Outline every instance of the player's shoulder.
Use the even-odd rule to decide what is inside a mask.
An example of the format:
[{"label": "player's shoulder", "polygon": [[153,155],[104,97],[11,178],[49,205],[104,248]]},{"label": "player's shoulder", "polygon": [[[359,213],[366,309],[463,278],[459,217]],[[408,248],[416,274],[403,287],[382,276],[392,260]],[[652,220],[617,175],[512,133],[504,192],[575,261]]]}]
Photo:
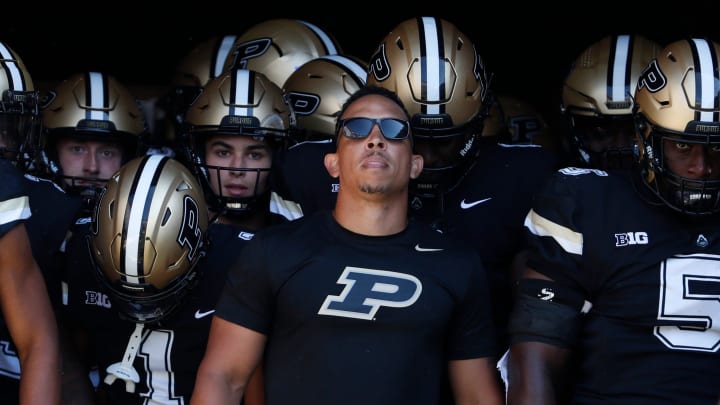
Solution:
[{"label": "player's shoulder", "polygon": [[2,187],[0,187],[0,201],[6,200],[6,199],[22,195],[26,192],[26,187],[23,179],[22,172],[17,169],[12,163],[5,159],[0,159],[0,182],[2,183]]},{"label": "player's shoulder", "polygon": [[628,201],[636,199],[629,171],[607,171],[596,169],[567,166],[558,170],[551,175],[540,189],[536,197],[535,206],[543,205],[543,200],[546,207],[553,206],[557,209],[564,204],[576,207],[580,206],[589,207],[594,207],[614,201]]},{"label": "player's shoulder", "polygon": [[616,183],[622,181],[627,177],[628,173],[617,172],[611,172],[599,169],[571,166],[567,166],[559,169],[551,176],[550,181],[580,189],[587,188],[608,187],[615,186]]},{"label": "player's shoulder", "polygon": [[263,229],[256,235],[255,240],[259,235],[265,240],[271,240],[293,238],[302,235],[311,234],[314,232],[321,232],[323,225],[321,219],[323,212],[317,212],[310,215],[300,217],[296,219],[275,223]]}]

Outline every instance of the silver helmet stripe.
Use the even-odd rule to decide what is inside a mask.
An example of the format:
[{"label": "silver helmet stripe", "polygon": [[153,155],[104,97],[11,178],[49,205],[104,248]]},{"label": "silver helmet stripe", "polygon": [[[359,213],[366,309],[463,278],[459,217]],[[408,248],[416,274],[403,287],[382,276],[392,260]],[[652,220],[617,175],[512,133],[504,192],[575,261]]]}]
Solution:
[{"label": "silver helmet stripe", "polygon": [[609,102],[620,102],[625,101],[630,91],[628,80],[629,80],[628,73],[630,69],[630,39],[629,35],[617,35],[614,51],[610,53],[613,59],[613,63],[609,72],[611,82],[609,98]]},{"label": "silver helmet stripe", "polygon": [[423,104],[424,114],[440,114],[441,86],[443,82],[441,79],[441,62],[444,60],[440,54],[440,43],[441,39],[439,33],[436,19],[432,17],[422,17],[422,23],[421,32],[425,40],[420,42],[425,45],[425,49],[421,49],[421,54],[425,56],[422,65],[424,82],[422,99],[428,101]]},{"label": "silver helmet stripe", "polygon": [[162,155],[150,155],[146,159],[133,185],[134,191],[131,195],[131,199],[128,203],[129,213],[126,212],[127,230],[125,234],[125,242],[124,257],[126,281],[132,283],[141,283],[140,277],[144,274],[144,242],[146,231],[145,226],[153,198],[151,190],[155,186],[156,174],[159,174],[158,168],[166,157]]},{"label": "silver helmet stripe", "polygon": [[715,114],[718,108],[716,104],[718,91],[716,87],[718,79],[717,74],[716,60],[712,51],[711,46],[705,39],[692,38],[692,42],[694,46],[696,91],[696,102],[700,108],[698,121],[717,121]]},{"label": "silver helmet stripe", "polygon": [[104,74],[97,72],[88,72],[87,77],[88,83],[87,90],[89,94],[86,94],[86,102],[90,107],[87,111],[86,115],[87,119],[102,121],[109,121],[109,117],[107,95],[107,85]]},{"label": "silver helmet stripe", "polygon": [[0,59],[4,60],[1,66],[5,69],[9,82],[9,89],[16,91],[24,91],[26,87],[23,80],[23,77],[15,59],[10,50],[0,41]]}]

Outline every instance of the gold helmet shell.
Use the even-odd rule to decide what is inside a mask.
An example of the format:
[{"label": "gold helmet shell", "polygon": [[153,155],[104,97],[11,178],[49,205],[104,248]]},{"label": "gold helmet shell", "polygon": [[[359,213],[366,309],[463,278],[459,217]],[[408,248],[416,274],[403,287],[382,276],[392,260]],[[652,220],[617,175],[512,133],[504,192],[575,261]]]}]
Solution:
[{"label": "gold helmet shell", "polygon": [[487,108],[487,100],[490,77],[472,41],[451,22],[437,17],[419,17],[402,21],[384,37],[370,61],[366,85],[377,85],[395,92],[403,102],[411,115],[414,130],[443,130],[461,126],[482,115]]},{"label": "gold helmet shell", "polygon": [[298,129],[298,140],[334,139],[336,121],[343,105],[350,95],[365,85],[367,74],[366,70],[367,64],[356,57],[341,55],[327,55],[308,61],[290,75],[284,84],[283,91],[286,95],[296,116]]},{"label": "gold helmet shell", "polygon": [[101,281],[108,291],[112,303],[124,317],[138,323],[155,322],[167,316],[178,306],[197,280],[197,263],[204,254],[208,223],[208,211],[205,205],[201,188],[190,171],[178,161],[162,155],[149,155],[133,159],[122,167],[108,182],[96,206],[95,219],[89,241],[92,258]]},{"label": "gold helmet shell", "polygon": [[266,20],[253,26],[240,35],[235,42],[231,55],[227,58],[224,71],[233,68],[241,68],[253,70],[263,73],[270,80],[281,87],[290,75],[294,71],[307,61],[321,56],[342,53],[340,45],[332,35],[316,25],[306,21],[295,19],[281,19]]},{"label": "gold helmet shell", "polygon": [[183,132],[183,147],[188,158],[204,188],[208,205],[215,213],[240,213],[252,210],[257,206],[260,195],[242,198],[234,198],[217,194],[212,189],[205,157],[205,140],[209,137],[215,135],[248,136],[263,139],[275,152],[284,149],[291,143],[291,130],[295,128],[295,116],[280,88],[261,73],[246,69],[233,68],[208,82],[203,91],[186,113]]},{"label": "gold helmet shell", "polygon": [[574,61],[563,83],[561,112],[579,115],[593,116],[620,115],[631,116],[633,107],[633,97],[639,76],[660,48],[659,44],[641,35],[622,34],[605,36],[585,49]]}]

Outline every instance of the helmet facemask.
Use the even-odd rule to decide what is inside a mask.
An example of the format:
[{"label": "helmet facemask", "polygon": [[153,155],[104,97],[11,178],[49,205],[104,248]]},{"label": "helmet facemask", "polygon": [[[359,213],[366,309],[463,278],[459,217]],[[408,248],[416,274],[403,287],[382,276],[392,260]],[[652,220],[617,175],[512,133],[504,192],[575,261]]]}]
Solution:
[{"label": "helmet facemask", "polygon": [[47,173],[55,182],[63,187],[69,194],[78,195],[82,198],[84,209],[91,213],[99,197],[100,192],[107,182],[108,178],[80,176],[72,176],[67,174],[62,170],[57,149],[59,139],[70,139],[80,142],[94,141],[99,142],[105,142],[112,145],[116,145],[121,151],[121,166],[140,153],[141,148],[138,137],[116,131],[102,132],[79,131],[71,128],[62,128],[54,130],[47,130],[46,143],[41,152],[41,161]]},{"label": "helmet facemask", "polygon": [[684,143],[692,145],[701,145],[710,149],[720,149],[720,140],[714,140],[712,136],[695,136],[662,130],[645,122],[638,127],[641,132],[639,137],[639,150],[642,179],[655,195],[669,207],[684,214],[693,215],[705,215],[720,212],[720,179],[716,173],[714,179],[693,179],[681,176],[675,173],[669,168],[665,148],[668,142],[673,143]]},{"label": "helmet facemask", "polygon": [[413,133],[415,153],[423,155],[425,162],[423,170],[418,178],[411,181],[411,187],[416,195],[426,196],[430,197],[439,195],[451,190],[462,180],[473,164],[480,148],[480,139],[483,127],[484,114],[480,114],[466,124],[449,129],[425,129],[414,126]]},{"label": "helmet facemask", "polygon": [[38,106],[38,94],[34,92],[24,92],[5,90],[0,99],[0,157],[13,161],[17,167],[25,171],[31,171],[35,169],[33,162],[41,128]]},{"label": "helmet facemask", "polygon": [[629,169],[635,165],[635,135],[634,122],[631,116],[618,115],[596,116],[576,115],[568,112],[569,117],[572,148],[578,153],[577,158],[586,166],[603,170],[616,169]]},{"label": "helmet facemask", "polygon": [[[274,169],[273,164],[276,152],[285,148],[289,137],[287,130],[264,127],[258,127],[252,128],[242,127],[232,132],[226,129],[202,130],[189,126],[189,144],[194,146],[187,152],[191,157],[191,163],[194,167],[198,178],[203,187],[206,200],[209,208],[218,216],[228,216],[236,218],[241,218],[269,206],[271,176]],[[238,136],[247,137],[265,143],[271,153],[270,165],[266,167],[240,167],[220,166],[208,164],[206,158],[207,153],[206,148],[207,141],[214,136]],[[228,196],[223,193],[223,174],[234,176],[254,178],[252,191],[249,195],[241,197]]]}]

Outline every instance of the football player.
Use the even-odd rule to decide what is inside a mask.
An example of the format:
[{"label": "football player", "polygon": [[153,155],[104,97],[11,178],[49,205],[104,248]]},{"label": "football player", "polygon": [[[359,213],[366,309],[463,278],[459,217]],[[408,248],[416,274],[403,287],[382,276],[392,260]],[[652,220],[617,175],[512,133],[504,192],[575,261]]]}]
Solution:
[{"label": "football player", "polygon": [[[23,222],[29,238],[33,256],[42,273],[44,281],[43,290],[47,289],[52,307],[57,310],[61,304],[61,265],[60,254],[61,245],[79,207],[79,202],[70,197],[50,180],[40,178],[32,174],[37,168],[35,160],[41,120],[39,109],[39,93],[35,88],[31,75],[19,55],[5,43],[0,42],[0,160],[12,163],[21,175],[24,190],[29,200],[32,215]],[[0,374],[0,403],[17,404],[22,362],[7,323],[0,321],[0,344],[5,348],[0,353],[0,363],[2,367]],[[44,291],[32,290],[43,298]],[[50,398],[54,396],[50,387]]]},{"label": "football player", "polygon": [[[720,44],[707,39],[691,38],[672,42],[658,51],[640,75],[634,98],[633,112],[638,153],[634,170],[609,171],[587,168],[568,168],[558,171],[538,194],[524,222],[531,248],[525,275],[520,281],[510,327],[512,342],[509,359],[509,404],[555,404],[569,392],[571,403],[596,404],[678,403],[713,404],[718,400],[720,325],[714,319],[718,314],[716,297],[720,257],[720,103]],[[567,361],[572,354],[579,361],[573,384],[563,393]]]},{"label": "football player", "polygon": [[632,115],[634,104],[633,96],[640,74],[660,48],[658,44],[640,35],[619,34],[606,36],[591,45],[582,52],[573,63],[563,83],[560,111],[566,125],[562,138],[561,143],[567,155],[567,165],[571,166],[596,168],[604,170],[613,169],[626,169],[632,167],[634,160],[635,133]]},{"label": "football player", "polygon": [[[289,143],[290,111],[280,89],[261,74],[243,69],[232,69],[209,81],[185,115],[181,140],[191,163],[190,169],[173,159],[157,156],[136,159],[122,168],[100,200],[91,241],[96,273],[101,275],[101,281],[84,279],[78,274],[72,286],[78,286],[69,295],[69,304],[94,344],[103,348],[97,355],[100,374],[99,392],[113,404],[137,404],[148,399],[162,404],[172,400],[188,403],[192,392],[198,365],[204,353],[211,319],[228,269],[248,241],[264,227],[296,218],[290,213],[294,205],[284,205],[269,188],[274,156]],[[128,249],[127,241],[149,241]],[[261,403],[248,397],[245,404]],[[122,252],[114,253],[119,245],[125,246]]]},{"label": "football player", "polygon": [[423,156],[425,162],[422,174],[410,184],[409,215],[414,220],[432,224],[435,228],[475,246],[482,258],[490,281],[490,290],[499,338],[499,351],[507,346],[505,330],[512,299],[512,262],[525,245],[522,230],[523,219],[530,206],[533,194],[547,177],[559,166],[556,155],[538,145],[481,142],[485,119],[492,104],[491,74],[486,67],[473,42],[450,21],[438,17],[424,16],[401,21],[384,37],[370,61],[367,85],[377,85],[392,90],[401,98],[411,114],[411,125],[415,139],[415,151]]}]

